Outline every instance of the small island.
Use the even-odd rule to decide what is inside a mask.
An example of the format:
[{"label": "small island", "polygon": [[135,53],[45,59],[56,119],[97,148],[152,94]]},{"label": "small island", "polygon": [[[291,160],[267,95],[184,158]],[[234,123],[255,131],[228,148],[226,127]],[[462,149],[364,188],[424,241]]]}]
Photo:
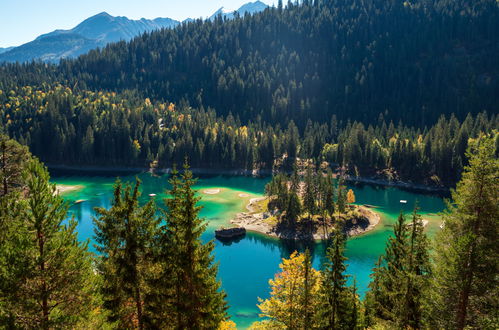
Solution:
[{"label": "small island", "polygon": [[340,230],[349,236],[356,236],[372,230],[380,221],[380,216],[368,206],[355,205],[355,194],[351,189],[347,190],[342,179],[334,180],[331,170],[316,170],[309,163],[304,170],[299,170],[296,165],[292,174],[279,173],[273,176],[271,181],[265,187],[266,197],[252,198],[247,206],[247,212],[238,213],[231,223],[246,230],[261,233],[273,237],[290,240],[323,240],[328,239],[331,232]]}]

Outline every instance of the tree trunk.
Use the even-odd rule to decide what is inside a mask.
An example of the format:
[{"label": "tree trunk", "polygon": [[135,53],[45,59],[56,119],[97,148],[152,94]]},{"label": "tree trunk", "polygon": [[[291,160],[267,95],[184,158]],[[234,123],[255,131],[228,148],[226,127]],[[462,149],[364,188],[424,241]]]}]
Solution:
[{"label": "tree trunk", "polygon": [[142,304],[140,288],[137,285],[136,290],[136,304],[138,323],[138,328],[141,330],[145,329],[144,328],[143,321],[143,317]]},{"label": "tree trunk", "polygon": [[45,270],[44,251],[44,239],[43,234],[38,228],[37,233],[37,238],[38,242],[40,259],[39,268],[42,277],[41,296],[42,313],[41,328],[44,329],[49,329],[49,315],[48,298],[47,285],[45,281],[44,274]]}]

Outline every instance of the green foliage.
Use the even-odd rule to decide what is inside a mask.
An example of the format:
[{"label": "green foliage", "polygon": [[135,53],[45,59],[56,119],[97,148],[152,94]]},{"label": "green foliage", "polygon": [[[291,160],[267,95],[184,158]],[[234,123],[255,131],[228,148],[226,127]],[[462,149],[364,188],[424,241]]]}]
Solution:
[{"label": "green foliage", "polygon": [[214,247],[213,241],[203,244],[201,240],[201,236],[207,225],[199,215],[201,207],[197,205],[200,198],[195,196],[196,191],[192,188],[196,181],[186,163],[180,177],[175,169],[170,180],[172,188],[169,192],[171,198],[165,200],[167,208],[163,230],[163,239],[165,243],[161,248],[162,263],[167,269],[162,276],[167,276],[159,289],[168,298],[163,305],[164,323],[158,323],[159,327],[170,327],[178,329],[215,329],[227,318],[226,311],[225,293],[220,289],[221,285],[217,278],[217,268],[212,254]]},{"label": "green foliage", "polygon": [[152,200],[144,206],[139,206],[139,193],[140,180],[138,180],[133,188],[129,185],[124,186],[119,180],[115,183],[114,192],[114,198],[110,209],[99,208],[95,210],[98,216],[94,220],[96,227],[95,231],[96,235],[97,249],[100,254],[97,265],[102,281],[101,291],[103,298],[103,306],[108,312],[108,320],[120,328],[131,328],[136,327],[143,330],[145,317],[143,309],[144,298],[151,289],[147,284],[147,278],[154,270],[154,241],[159,233],[159,219],[156,215],[156,207]]},{"label": "green foliage", "polygon": [[[440,118],[437,123],[422,132],[418,127],[395,126],[381,117],[379,121],[368,127],[359,122],[348,123],[323,120],[310,123],[301,131],[291,122],[284,127],[273,122],[244,122],[233,116],[223,117],[212,109],[194,108],[183,102],[176,105],[159,100],[153,103],[140,97],[136,93],[126,92],[119,93],[86,91],[55,84],[41,86],[15,87],[15,93],[7,98],[0,96],[0,123],[6,134],[17,139],[45,162],[73,165],[111,165],[148,167],[153,160],[160,168],[171,167],[173,163],[180,163],[187,155],[193,166],[202,167],[257,169],[271,169],[276,163],[282,163],[283,169],[289,169],[297,157],[304,159],[324,160],[332,164],[345,165],[347,172],[359,175],[378,175],[390,179],[412,180],[426,183],[450,185],[458,180],[461,169],[466,163],[464,155],[469,138],[474,139],[482,132],[493,132],[497,126],[499,117],[482,113],[459,122],[454,116]],[[334,143],[337,147],[336,152],[326,157],[322,152],[323,145]]]},{"label": "green foliage", "polygon": [[93,272],[90,254],[87,249],[87,244],[78,242],[76,231],[76,222],[72,219],[66,222],[68,206],[56,192],[55,186],[49,182],[49,174],[45,167],[36,160],[29,160],[22,177],[26,189],[24,198],[15,192],[0,197],[0,204],[8,208],[0,210],[0,224],[3,228],[0,243],[0,322],[10,327],[47,329],[52,328],[67,328],[84,327],[92,312],[95,301],[94,294],[95,277]]},{"label": "green foliage", "polygon": [[447,210],[444,214],[444,228],[435,237],[435,277],[428,301],[432,309],[432,323],[435,327],[460,329],[469,328],[494,329],[499,325],[498,311],[499,283],[499,269],[497,236],[499,227],[499,161],[494,151],[494,140],[483,136],[468,152],[469,164],[465,169],[462,179],[452,193],[452,202],[448,203]]},{"label": "green foliage", "polygon": [[389,238],[385,254],[381,257],[373,271],[371,284],[366,299],[366,307],[368,323],[374,323],[375,318],[385,320],[387,324],[399,328],[423,328],[425,323],[424,312],[424,304],[423,300],[429,287],[429,279],[431,275],[430,262],[428,252],[428,242],[423,230],[422,221],[415,208],[410,225],[405,224],[405,216],[401,213],[394,228],[394,236]]},{"label": "green foliage", "polygon": [[327,250],[326,255],[327,260],[325,266],[321,291],[322,295],[322,299],[320,307],[320,320],[321,328],[326,329],[356,329],[358,321],[358,310],[359,300],[354,288],[348,288],[347,283],[346,266],[345,262],[347,259],[344,254],[346,238],[343,232],[339,231],[335,231],[332,235],[330,245]]},{"label": "green foliage", "polygon": [[4,135],[0,133],[0,181],[1,187],[0,192],[0,196],[7,195],[11,190],[21,188],[22,184],[22,173],[25,166],[30,157],[30,154],[26,147],[21,146],[20,144]]}]

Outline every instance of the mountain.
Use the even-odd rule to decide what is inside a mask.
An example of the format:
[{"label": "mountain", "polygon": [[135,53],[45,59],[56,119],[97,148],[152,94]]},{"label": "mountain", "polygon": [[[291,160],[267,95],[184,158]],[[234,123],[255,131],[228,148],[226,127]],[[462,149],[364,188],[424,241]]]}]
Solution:
[{"label": "mountain", "polygon": [[15,47],[11,47],[1,48],[0,46],[0,54],[8,51],[14,48]]},{"label": "mountain", "polygon": [[[92,49],[103,47],[109,43],[123,40],[127,41],[143,33],[164,28],[171,28],[177,26],[181,22],[168,18],[131,20],[126,17],[114,17],[105,12],[102,12],[85,20],[71,30],[57,30],[41,35],[34,40],[18,47],[0,48],[0,62],[25,62],[33,60],[41,60],[47,62],[56,62],[64,58],[73,58],[86,53]],[[246,13],[253,14],[264,10],[268,6],[259,0],[245,4],[236,11],[242,16]],[[220,14],[231,20],[234,16],[234,11],[222,7],[209,17],[211,21]],[[185,19],[186,24],[193,19]]]},{"label": "mountain", "polygon": [[136,20],[131,20],[125,17],[115,17],[108,14],[109,13],[102,12],[85,20],[74,28],[69,30],[58,30],[45,34],[39,36],[33,41],[0,53],[0,62],[23,62],[30,61],[35,59],[50,62],[55,62],[63,58],[67,58],[76,57],[98,47],[102,47],[109,43],[123,40],[127,41],[143,33],[164,28],[173,28],[181,22],[168,18],[157,18],[153,20],[144,19]]},{"label": "mountain", "polygon": [[269,6],[264,3],[260,1],[256,1],[254,2],[250,2],[242,6],[237,10],[236,11],[228,9],[224,7],[222,7],[216,11],[213,15],[212,15],[207,19],[211,20],[215,19],[217,16],[221,15],[226,18],[230,19],[234,18],[234,12],[237,12],[240,16],[244,16],[245,13],[252,14],[254,14],[263,11]]}]

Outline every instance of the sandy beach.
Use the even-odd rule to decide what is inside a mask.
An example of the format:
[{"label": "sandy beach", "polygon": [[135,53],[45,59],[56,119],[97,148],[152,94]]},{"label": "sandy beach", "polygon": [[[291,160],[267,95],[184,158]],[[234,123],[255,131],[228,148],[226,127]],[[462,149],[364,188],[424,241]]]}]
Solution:
[{"label": "sandy beach", "polygon": [[72,185],[56,184],[56,192],[59,194],[65,194],[71,192],[80,190],[84,188],[84,186],[82,185]]}]

